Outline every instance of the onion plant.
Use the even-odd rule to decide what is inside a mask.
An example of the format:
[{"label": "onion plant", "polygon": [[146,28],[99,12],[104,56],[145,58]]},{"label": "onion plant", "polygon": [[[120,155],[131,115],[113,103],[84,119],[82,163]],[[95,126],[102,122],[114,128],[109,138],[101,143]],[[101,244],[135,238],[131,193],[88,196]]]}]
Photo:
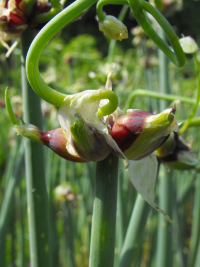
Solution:
[{"label": "onion plant", "polygon": [[[97,3],[97,13],[99,28],[107,38],[121,41],[128,37],[127,27],[121,22],[129,7],[135,18],[146,34],[162,52],[160,63],[160,88],[166,88],[168,80],[166,57],[179,68],[184,66],[186,59],[185,54],[188,43],[182,39],[181,43],[169,23],[159,11],[149,3],[143,0],[76,0],[61,11],[63,7],[63,1],[51,0],[51,8],[42,13],[40,9],[33,15],[34,8],[39,1],[26,0],[16,1],[14,6],[24,12],[20,22],[21,29],[13,20],[17,36],[21,35],[21,69],[24,113],[24,118],[19,120],[15,115],[12,109],[7,89],[5,96],[7,110],[14,127],[15,133],[27,137],[25,150],[27,198],[29,230],[30,260],[31,266],[54,266],[59,264],[55,230],[57,222],[53,219],[54,211],[54,195],[53,191],[58,173],[59,160],[55,161],[49,155],[48,162],[49,170],[54,163],[54,169],[48,172],[45,179],[44,145],[66,160],[71,161],[70,170],[74,167],[73,181],[76,185],[76,169],[74,164],[88,164],[88,169],[85,176],[89,176],[87,189],[83,190],[84,183],[79,185],[83,193],[83,202],[87,202],[87,194],[94,188],[94,198],[89,257],[89,267],[114,266],[117,208],[117,201],[121,208],[120,214],[124,213],[122,196],[117,198],[118,188],[118,162],[120,158],[125,160],[124,174],[128,169],[130,180],[138,193],[129,223],[127,225],[127,234],[123,234],[123,221],[118,226],[121,231],[117,238],[120,243],[121,250],[116,265],[128,267],[138,263],[141,255],[143,237],[151,205],[160,215],[158,222],[157,246],[154,263],[158,266],[169,266],[173,259],[170,234],[162,227],[165,223],[171,227],[174,222],[171,218],[173,214],[170,194],[172,183],[168,177],[160,177],[160,196],[159,207],[154,200],[154,192],[158,168],[158,162],[154,151],[159,149],[167,141],[169,136],[178,131],[178,124],[175,116],[176,106],[168,107],[162,106],[159,114],[154,114],[141,110],[131,109],[134,98],[139,95],[173,101],[177,99],[183,102],[194,105],[193,111],[179,132],[181,135],[191,124],[199,104],[200,93],[199,69],[196,54],[196,48],[191,52],[194,56],[198,79],[198,96],[196,101],[186,97],[170,95],[167,89],[158,93],[142,90],[134,91],[129,97],[128,110],[123,114],[118,105],[118,94],[112,90],[112,72],[108,74],[105,88],[91,90],[87,88],[82,92],[70,95],[59,92],[47,85],[40,74],[39,65],[41,53],[52,38],[64,27],[83,15],[91,7]],[[81,237],[81,221],[86,219],[87,210],[83,207],[78,221],[73,220],[75,215],[70,205],[64,205],[63,223],[64,240],[67,257],[63,256],[63,262],[72,266],[76,266],[75,253],[76,245],[74,236]],[[60,127],[43,132],[42,114],[40,102],[41,98],[52,105],[59,107],[58,116]],[[119,19],[104,13],[103,9],[106,4],[125,6]],[[188,263],[194,264],[198,241],[194,234],[199,232],[199,227],[195,224],[192,238],[196,248],[191,247]],[[157,21],[170,44],[156,32],[147,17],[147,12]],[[60,182],[65,180],[68,163],[62,161],[60,171]],[[181,142],[175,134],[172,138],[172,154],[178,153],[176,149]],[[75,198],[75,194],[70,186],[66,185],[56,190],[67,190],[68,197]],[[47,23],[34,38],[32,26]],[[114,42],[110,44],[109,61],[113,60]],[[90,162],[96,162],[96,174],[90,170]],[[166,155],[161,154],[159,161],[167,164]],[[189,147],[183,146],[182,153],[190,154]],[[195,209],[199,208],[197,194],[195,200]],[[16,10],[12,9],[10,13],[17,15]],[[15,183],[10,190],[10,197],[14,189]],[[30,26],[26,17],[30,15]],[[3,218],[7,218],[3,208]],[[173,164],[174,169],[181,165]],[[170,263],[166,261],[169,255]],[[163,164],[160,169],[163,173]],[[87,224],[86,229],[91,229]],[[196,169],[196,165],[191,168]]]}]

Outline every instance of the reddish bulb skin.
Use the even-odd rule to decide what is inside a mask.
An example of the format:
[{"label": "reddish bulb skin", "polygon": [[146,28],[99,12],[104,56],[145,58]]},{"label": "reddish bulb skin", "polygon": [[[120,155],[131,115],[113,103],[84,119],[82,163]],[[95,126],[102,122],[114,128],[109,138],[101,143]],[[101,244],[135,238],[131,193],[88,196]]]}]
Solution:
[{"label": "reddish bulb skin", "polygon": [[45,145],[55,152],[57,154],[67,160],[75,162],[88,162],[88,161],[78,156],[77,157],[70,154],[68,152],[66,148],[66,143],[67,145],[66,139],[63,132],[62,128],[58,128],[53,130],[44,132],[40,131],[40,138],[44,145]]},{"label": "reddish bulb skin", "polygon": [[110,133],[112,137],[116,142],[122,151],[123,152],[129,148],[130,148],[133,143],[139,136],[143,128],[144,123],[146,118],[153,115],[153,114],[140,110],[133,110],[131,113],[127,113],[123,115],[118,118],[116,123],[112,126],[111,125]]}]

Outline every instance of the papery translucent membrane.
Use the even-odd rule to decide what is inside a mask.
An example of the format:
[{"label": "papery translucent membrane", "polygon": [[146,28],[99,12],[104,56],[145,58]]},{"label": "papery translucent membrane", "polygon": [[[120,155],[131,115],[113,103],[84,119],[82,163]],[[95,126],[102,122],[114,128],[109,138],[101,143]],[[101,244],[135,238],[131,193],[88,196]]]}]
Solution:
[{"label": "papery translucent membrane", "polygon": [[106,104],[106,102],[101,100],[91,101],[94,94],[94,90],[87,90],[86,91],[73,95],[67,96],[64,100],[58,112],[58,119],[62,128],[63,128],[67,140],[67,144],[66,149],[73,155],[78,155],[74,148],[71,144],[72,136],[70,132],[70,126],[73,119],[78,115],[89,125],[95,128],[96,130],[104,135],[106,141],[110,147],[119,153],[123,155],[122,151],[120,149],[109,133],[108,131],[107,122],[108,118],[107,116],[102,119],[99,118],[97,113],[99,108],[101,105],[100,103]]},{"label": "papery translucent membrane", "polygon": [[156,180],[158,163],[156,157],[154,153],[140,160],[135,161],[131,160],[128,168],[130,179],[135,188],[148,203],[159,212],[162,213],[169,222],[174,223],[170,218],[168,214],[157,206],[154,202],[154,193]]}]

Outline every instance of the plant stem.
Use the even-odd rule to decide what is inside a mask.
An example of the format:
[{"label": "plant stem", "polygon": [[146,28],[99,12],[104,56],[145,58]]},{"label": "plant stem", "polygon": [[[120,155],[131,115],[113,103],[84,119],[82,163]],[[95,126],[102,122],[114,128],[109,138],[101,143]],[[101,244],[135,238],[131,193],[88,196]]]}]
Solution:
[{"label": "plant stem", "polygon": [[163,93],[152,91],[145,90],[141,89],[138,89],[131,93],[130,98],[127,105],[127,109],[131,108],[136,97],[139,96],[145,97],[149,97],[157,99],[162,99],[166,101],[173,101],[178,100],[183,103],[194,105],[196,102],[196,100],[187,97],[175,95],[164,93]]},{"label": "plant stem", "polygon": [[195,64],[197,76],[198,82],[197,88],[197,93],[196,102],[191,113],[188,118],[186,122],[181,128],[179,131],[179,134],[183,134],[190,124],[191,121],[193,117],[194,117],[199,105],[200,97],[200,73],[199,64],[197,58],[196,53],[194,53],[193,56]]},{"label": "plant stem", "polygon": [[16,186],[19,182],[21,177],[19,176],[24,152],[24,148],[22,142],[19,148],[19,145],[18,148],[18,157],[15,161],[15,166],[11,169],[13,173],[11,173],[8,181],[5,188],[5,191],[2,203],[0,215],[0,266],[2,267],[6,266],[6,253],[5,253],[7,229],[11,222],[11,216],[13,212],[14,204],[14,193]]},{"label": "plant stem", "polygon": [[[30,253],[31,267],[47,267],[51,266],[50,256],[51,254],[51,249],[49,241],[49,213],[47,191],[45,178],[44,149],[41,144],[32,142],[26,138],[25,143],[25,158],[27,194],[28,223],[29,229]],[[33,32],[29,27],[22,34],[21,40],[22,44],[21,66],[22,84],[23,102],[24,120],[28,123],[32,123],[42,129],[42,114],[41,110],[40,99],[34,92],[28,83],[25,71],[25,58],[29,47],[33,39]]]},{"label": "plant stem", "polygon": [[195,181],[195,189],[194,204],[193,211],[192,228],[192,232],[190,244],[190,248],[188,258],[188,266],[193,267],[195,263],[196,257],[197,255],[198,243],[200,244],[199,239],[200,241],[200,225],[199,221],[200,215],[200,184],[199,177],[197,177],[197,179]]},{"label": "plant stem", "polygon": [[[162,266],[163,267],[172,266],[172,248],[171,239],[172,241],[171,234],[171,226],[165,219],[161,214],[158,214],[157,246],[156,255],[156,262],[155,266],[158,267]],[[165,211],[171,218],[172,212],[172,202],[170,194],[171,194],[171,188],[172,184],[170,175],[166,173],[165,167],[161,164],[159,171],[159,207]],[[166,57],[162,51],[159,51],[159,91],[162,93],[169,93],[168,61]],[[166,108],[166,103],[162,101],[160,104],[160,112]],[[165,40],[165,35],[162,29],[160,30],[160,34]]]},{"label": "plant stem", "polygon": [[127,231],[124,243],[121,251],[119,267],[125,267],[123,266],[129,267],[136,264],[138,254],[143,240],[142,237],[149,213],[150,207],[149,205],[143,198],[139,193],[136,200],[136,201],[134,205],[131,217]]},{"label": "plant stem", "polygon": [[90,260],[89,267],[103,267],[107,266],[112,267],[114,263],[115,234],[116,222],[116,213],[117,195],[118,173],[118,158],[111,154],[105,159],[97,163],[96,177],[95,194],[94,206],[92,224],[92,229],[90,251]]}]

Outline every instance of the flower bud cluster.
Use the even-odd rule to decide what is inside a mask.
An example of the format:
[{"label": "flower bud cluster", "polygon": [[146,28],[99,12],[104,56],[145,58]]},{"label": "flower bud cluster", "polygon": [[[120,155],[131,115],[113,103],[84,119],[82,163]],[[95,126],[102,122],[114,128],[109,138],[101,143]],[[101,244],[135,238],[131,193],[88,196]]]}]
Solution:
[{"label": "flower bud cluster", "polygon": [[178,131],[178,125],[176,119],[174,115],[174,109],[170,108],[157,115],[154,115],[145,111],[139,110],[130,110],[125,114],[119,117],[111,128],[109,132],[112,137],[120,148],[126,157],[131,160],[138,160],[143,158],[149,155],[159,147],[166,139],[172,131]]},{"label": "flower bud cluster", "polygon": [[160,147],[155,151],[155,153],[159,161],[164,164],[168,167],[173,169],[182,170],[186,170],[195,169],[198,162],[198,161],[194,152],[191,152],[189,146],[179,137],[178,133],[174,132],[172,132],[169,137],[167,141]]},{"label": "flower bud cluster", "polygon": [[89,113],[86,118],[82,108],[79,113],[75,108],[75,114],[71,113],[72,118],[69,117],[65,118],[64,110],[66,109],[65,102],[64,104],[59,112],[59,120],[62,127],[46,132],[40,131],[36,126],[28,124],[19,125],[15,125],[14,129],[17,133],[37,142],[44,144],[60,156],[71,161],[78,162],[99,161],[105,158],[111,153],[123,158],[130,160],[139,160],[149,155],[153,152],[165,142],[170,133],[178,130],[178,125],[175,117],[173,108],[168,109],[159,114],[155,115],[141,110],[128,110],[123,116],[120,109],[118,109],[112,114],[101,119],[96,118],[96,123],[94,119],[94,112]]},{"label": "flower bud cluster", "polygon": [[99,27],[100,31],[102,31],[106,37],[117,40],[121,41],[124,39],[128,38],[128,31],[126,26],[119,20],[113,16],[109,15],[107,16],[103,19],[104,20],[99,22]]},{"label": "flower bud cluster", "polygon": [[[52,7],[48,0],[35,0],[35,4],[33,1],[17,0],[1,0],[0,3],[0,41],[8,50],[10,49],[6,42],[10,40],[15,37],[17,37],[26,29],[28,25],[32,26],[33,28],[37,28],[41,26],[39,21],[37,24],[37,17],[50,11]],[[42,24],[46,23],[48,21],[44,21]]]}]

